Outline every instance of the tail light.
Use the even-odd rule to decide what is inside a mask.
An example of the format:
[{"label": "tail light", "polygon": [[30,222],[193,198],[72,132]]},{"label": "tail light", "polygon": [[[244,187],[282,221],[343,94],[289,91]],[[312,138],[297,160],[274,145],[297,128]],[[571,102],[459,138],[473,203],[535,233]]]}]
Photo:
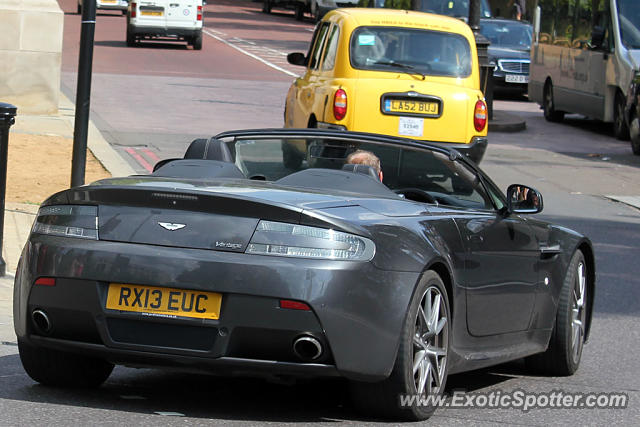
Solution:
[{"label": "tail light", "polygon": [[333,109],[335,120],[342,120],[346,116],[347,108],[347,96],[346,92],[342,89],[338,89],[335,94],[334,99],[334,105]]},{"label": "tail light", "polygon": [[478,100],[475,105],[474,114],[474,126],[477,132],[483,131],[486,127],[488,115],[487,114],[487,106],[483,100]]},{"label": "tail light", "polygon": [[64,237],[98,240],[98,212],[96,206],[69,205],[53,205],[40,208],[32,228],[33,233]]},{"label": "tail light", "polygon": [[137,12],[136,14],[137,4],[136,2],[132,2],[131,5],[131,18],[136,18]]},{"label": "tail light", "polygon": [[280,308],[306,311],[310,311],[311,309],[307,304],[302,302],[291,300],[280,300]]},{"label": "tail light", "polygon": [[197,21],[202,21],[202,6],[197,6]]},{"label": "tail light", "polygon": [[55,278],[49,277],[41,277],[37,279],[36,278],[35,285],[46,286],[55,286],[56,283]]}]

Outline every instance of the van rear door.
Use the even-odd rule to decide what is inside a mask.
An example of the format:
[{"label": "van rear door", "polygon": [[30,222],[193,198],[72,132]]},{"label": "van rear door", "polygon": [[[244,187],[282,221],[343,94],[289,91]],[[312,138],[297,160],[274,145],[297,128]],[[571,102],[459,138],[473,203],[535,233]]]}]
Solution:
[{"label": "van rear door", "polygon": [[199,2],[195,0],[167,0],[166,19],[166,24],[168,28],[196,28],[197,14],[197,6]]},{"label": "van rear door", "polygon": [[138,5],[138,9],[136,25],[148,27],[153,27],[166,28],[166,12],[167,0],[141,0]]}]

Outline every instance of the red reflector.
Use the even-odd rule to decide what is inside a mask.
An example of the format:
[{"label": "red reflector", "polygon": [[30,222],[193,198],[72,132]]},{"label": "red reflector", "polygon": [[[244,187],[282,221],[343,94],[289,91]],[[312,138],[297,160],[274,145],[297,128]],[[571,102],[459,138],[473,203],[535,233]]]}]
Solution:
[{"label": "red reflector", "polygon": [[335,94],[334,99],[334,105],[333,109],[336,120],[342,120],[346,116],[347,108],[347,96],[346,92],[342,89],[338,89]]},{"label": "red reflector", "polygon": [[291,300],[280,300],[280,308],[287,309],[310,311],[311,310],[309,306],[305,303]]},{"label": "red reflector", "polygon": [[487,123],[487,117],[488,117],[486,104],[481,100],[477,100],[474,111],[474,126],[477,132],[483,131]]},{"label": "red reflector", "polygon": [[202,20],[202,6],[197,6],[197,20],[200,21]]},{"label": "red reflector", "polygon": [[133,2],[132,4],[131,2],[131,18],[135,18],[137,13],[136,11],[137,3]]},{"label": "red reflector", "polygon": [[37,279],[36,278],[35,285],[50,286],[55,286],[55,278],[47,277],[41,277]]}]

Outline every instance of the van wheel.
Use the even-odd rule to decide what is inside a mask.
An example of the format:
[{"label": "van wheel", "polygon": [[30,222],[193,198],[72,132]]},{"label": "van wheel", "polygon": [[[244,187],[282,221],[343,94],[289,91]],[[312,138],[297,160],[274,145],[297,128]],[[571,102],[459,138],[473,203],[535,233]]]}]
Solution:
[{"label": "van wheel", "polygon": [[194,50],[201,50],[202,48],[203,39],[202,32],[199,32],[197,35],[192,38],[191,43],[193,46]]},{"label": "van wheel", "polygon": [[127,10],[125,9],[126,10],[122,10],[122,15],[125,15],[126,17],[127,13]]},{"label": "van wheel", "polygon": [[626,122],[625,115],[625,107],[626,103],[624,98],[620,91],[618,91],[615,96],[614,105],[614,134],[617,139],[622,140],[629,140],[629,129]]},{"label": "van wheel", "polygon": [[135,36],[130,30],[131,29],[127,28],[126,39],[126,45],[129,47],[135,47],[137,44]]},{"label": "van wheel", "polygon": [[298,2],[295,6],[295,19],[301,21],[304,19],[304,5]]},{"label": "van wheel", "polygon": [[634,111],[634,118],[631,123],[630,128],[630,137],[632,150],[635,155],[640,155],[640,120]]},{"label": "van wheel", "polygon": [[545,86],[543,98],[543,106],[544,116],[547,121],[554,122],[562,122],[565,113],[562,111],[558,111],[555,109],[555,105],[553,97],[553,87],[550,81]]},{"label": "van wheel", "polygon": [[272,7],[272,5],[271,0],[264,0],[263,3],[262,13],[267,13],[267,14],[271,13]]}]

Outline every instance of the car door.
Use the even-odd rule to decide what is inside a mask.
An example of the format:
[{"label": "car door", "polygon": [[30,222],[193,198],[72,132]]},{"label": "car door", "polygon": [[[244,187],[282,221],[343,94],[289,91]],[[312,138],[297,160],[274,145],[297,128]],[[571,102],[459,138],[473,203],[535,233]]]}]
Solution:
[{"label": "car door", "polygon": [[289,118],[285,117],[285,123],[291,127],[296,127],[303,128],[308,127],[311,114],[314,103],[314,93],[318,83],[318,75],[321,57],[325,44],[330,23],[324,22],[320,22],[316,28],[309,51],[307,55],[307,69],[305,73],[302,77],[297,78],[289,95],[290,100],[287,106],[287,110],[293,111],[293,117]]},{"label": "car door", "polygon": [[461,178],[462,184],[458,184],[459,192],[468,193],[463,182],[472,182],[476,193],[486,192],[483,196],[490,200],[483,209],[468,210],[455,219],[460,231],[466,251],[465,266],[461,281],[466,290],[467,310],[467,325],[469,333],[475,336],[486,336],[528,330],[536,298],[536,287],[538,280],[539,247],[533,230],[521,216],[505,214],[503,198],[497,195],[494,190],[470,168],[458,160],[456,176]]}]

